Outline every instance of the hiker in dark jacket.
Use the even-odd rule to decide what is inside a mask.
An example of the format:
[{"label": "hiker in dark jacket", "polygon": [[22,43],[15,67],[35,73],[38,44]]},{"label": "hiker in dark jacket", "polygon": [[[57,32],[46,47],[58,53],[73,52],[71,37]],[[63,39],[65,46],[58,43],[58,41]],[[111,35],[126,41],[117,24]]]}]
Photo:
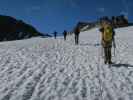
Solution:
[{"label": "hiker in dark jacket", "polygon": [[66,40],[67,32],[65,29],[63,33],[64,36],[64,40]]},{"label": "hiker in dark jacket", "polygon": [[79,37],[80,31],[79,26],[77,26],[74,31],[75,37],[75,44],[78,45],[79,41]]},{"label": "hiker in dark jacket", "polygon": [[111,51],[112,45],[112,41],[114,44],[113,44],[115,47],[115,44],[114,40],[115,42],[114,37],[115,33],[112,26],[110,22],[106,20],[107,21],[102,21],[101,26],[101,28],[99,29],[102,34],[101,35],[102,39],[101,37],[101,42],[102,46],[104,49],[104,63],[106,64],[109,63],[107,64],[112,64],[111,58],[112,56]]},{"label": "hiker in dark jacket", "polygon": [[57,33],[55,30],[54,35],[55,40],[56,39]]}]

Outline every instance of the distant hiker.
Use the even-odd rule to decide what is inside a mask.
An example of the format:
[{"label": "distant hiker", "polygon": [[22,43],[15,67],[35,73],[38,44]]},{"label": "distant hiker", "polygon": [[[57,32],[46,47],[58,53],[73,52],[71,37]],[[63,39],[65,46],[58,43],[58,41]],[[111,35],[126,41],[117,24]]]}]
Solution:
[{"label": "distant hiker", "polygon": [[80,30],[79,26],[77,26],[74,31],[75,37],[75,43],[77,46],[79,42],[79,38]]},{"label": "distant hiker", "polygon": [[63,33],[64,36],[64,40],[66,40],[67,32],[65,29]]},{"label": "distant hiker", "polygon": [[105,64],[109,63],[107,64],[112,64],[111,58],[112,56],[111,51],[112,45],[112,41],[115,48],[115,37],[114,39],[115,34],[114,30],[110,21],[109,20],[105,20],[101,22],[101,26],[100,31],[102,34],[101,42],[102,46],[104,49],[104,62]]},{"label": "distant hiker", "polygon": [[54,35],[55,40],[56,39],[57,33],[55,30]]}]

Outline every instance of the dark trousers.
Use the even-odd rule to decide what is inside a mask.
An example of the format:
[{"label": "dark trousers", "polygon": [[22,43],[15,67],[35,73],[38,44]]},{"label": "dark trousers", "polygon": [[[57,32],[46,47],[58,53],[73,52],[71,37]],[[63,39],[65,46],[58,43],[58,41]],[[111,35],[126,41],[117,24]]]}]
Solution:
[{"label": "dark trousers", "polygon": [[111,61],[111,47],[105,47],[104,50],[104,55],[105,53],[104,59],[106,63],[110,63]]},{"label": "dark trousers", "polygon": [[66,40],[66,36],[64,36],[64,40]]},{"label": "dark trousers", "polygon": [[56,36],[53,37],[56,39]]},{"label": "dark trousers", "polygon": [[75,35],[75,44],[78,44],[79,42],[79,35],[77,35],[79,34]]}]

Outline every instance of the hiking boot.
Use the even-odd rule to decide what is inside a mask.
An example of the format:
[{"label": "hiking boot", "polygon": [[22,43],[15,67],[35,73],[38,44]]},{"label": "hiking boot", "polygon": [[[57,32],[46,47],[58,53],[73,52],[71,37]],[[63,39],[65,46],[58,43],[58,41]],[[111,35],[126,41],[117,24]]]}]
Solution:
[{"label": "hiking boot", "polygon": [[107,61],[104,61],[105,64],[107,64]]},{"label": "hiking boot", "polygon": [[107,62],[110,64],[113,64],[112,61]]}]

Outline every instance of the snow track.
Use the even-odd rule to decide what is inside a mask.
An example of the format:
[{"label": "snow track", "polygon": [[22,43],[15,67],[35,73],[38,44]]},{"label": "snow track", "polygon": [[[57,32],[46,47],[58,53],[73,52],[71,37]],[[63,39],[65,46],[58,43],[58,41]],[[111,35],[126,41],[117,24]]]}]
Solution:
[{"label": "snow track", "polygon": [[45,38],[35,38],[24,40],[0,43],[0,100],[133,100],[133,43],[132,45],[133,34],[132,36],[133,27],[127,27],[129,28],[116,29],[116,40],[117,48],[115,58],[113,55],[113,60],[115,64],[109,67],[108,65],[104,65],[101,55],[100,39],[100,35],[97,29],[93,29],[89,31],[80,33],[80,44],[75,46],[74,43],[74,37],[70,35],[65,43],[62,37],[60,37],[56,40],[51,38],[43,39]]}]

